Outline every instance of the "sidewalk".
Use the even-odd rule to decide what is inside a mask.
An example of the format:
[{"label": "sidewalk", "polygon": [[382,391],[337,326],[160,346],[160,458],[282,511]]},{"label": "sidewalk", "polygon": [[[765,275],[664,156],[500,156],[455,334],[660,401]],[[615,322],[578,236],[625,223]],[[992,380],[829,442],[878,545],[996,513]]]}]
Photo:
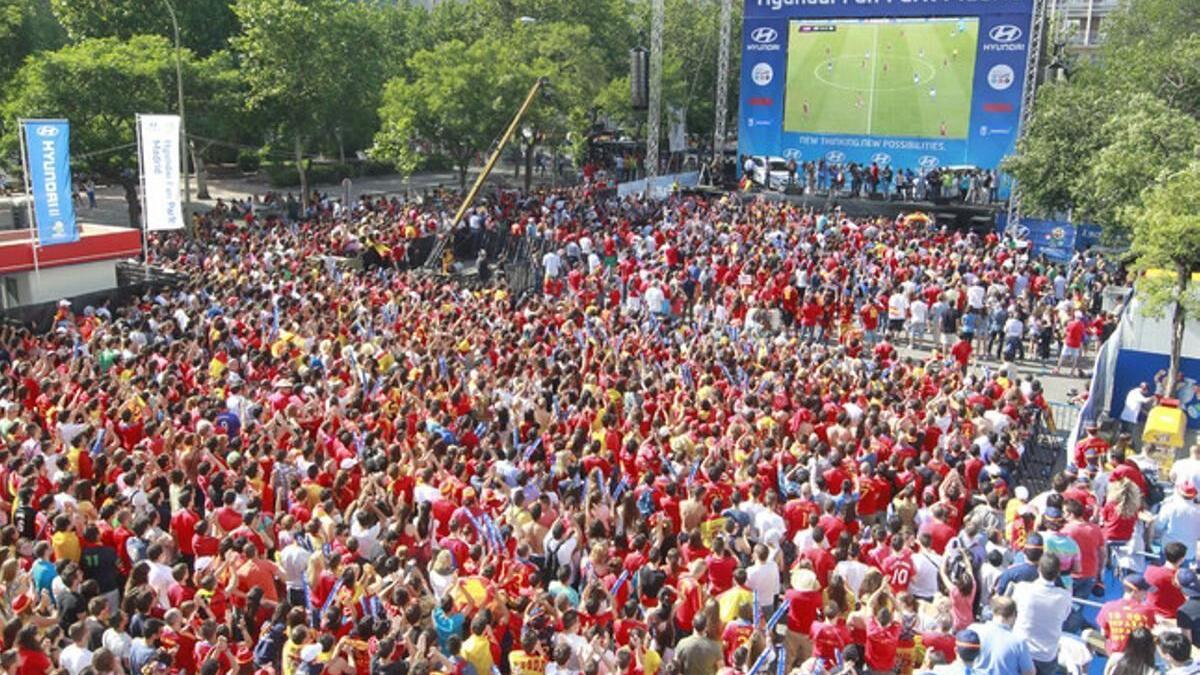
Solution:
[{"label": "sidewalk", "polygon": [[[398,174],[352,178],[351,194],[356,197],[362,194],[381,194],[392,195],[418,194],[426,190],[435,188],[458,189],[458,175],[456,171],[417,173],[406,179]],[[208,185],[210,200],[195,199],[196,182],[193,174],[191,185],[193,197],[191,203],[193,209],[203,210],[214,205],[217,199],[243,199],[271,191],[298,194],[300,187],[274,188],[263,178],[250,175],[233,178],[209,178]],[[90,210],[86,203],[76,204],[77,217],[81,222],[106,225],[128,226],[128,210],[123,188],[117,185],[98,185],[96,192],[97,207]],[[512,164],[502,162],[494,169],[486,185],[515,189],[524,187],[524,177],[514,178]],[[336,196],[342,195],[341,183],[318,183],[310,185],[309,189]],[[538,175],[535,167],[533,183],[536,187],[552,185],[550,174]],[[474,167],[468,172],[467,183],[468,190],[482,167]],[[559,181],[560,185],[573,181],[573,174],[568,173],[565,181]]]}]

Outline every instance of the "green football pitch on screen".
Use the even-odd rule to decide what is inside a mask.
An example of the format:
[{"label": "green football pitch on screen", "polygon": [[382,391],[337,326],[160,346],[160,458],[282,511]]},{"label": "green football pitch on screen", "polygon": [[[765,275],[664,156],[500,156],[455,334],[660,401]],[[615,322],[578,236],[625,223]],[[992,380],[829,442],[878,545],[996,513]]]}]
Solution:
[{"label": "green football pitch on screen", "polygon": [[794,21],[790,23],[784,126],[787,132],[962,139],[968,136],[979,26],[977,18],[942,18],[911,20],[860,20]]}]

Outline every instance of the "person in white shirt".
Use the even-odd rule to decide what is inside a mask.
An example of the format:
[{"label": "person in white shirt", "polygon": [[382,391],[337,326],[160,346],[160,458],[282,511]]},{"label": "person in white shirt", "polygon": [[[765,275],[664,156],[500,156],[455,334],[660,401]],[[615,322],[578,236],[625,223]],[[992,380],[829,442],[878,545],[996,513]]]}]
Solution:
[{"label": "person in white shirt", "polygon": [[1192,446],[1190,450],[1190,457],[1178,460],[1173,464],[1169,476],[1173,484],[1178,485],[1182,483],[1190,482],[1200,490],[1200,442]]},{"label": "person in white shirt", "polygon": [[913,348],[914,342],[923,340],[927,329],[929,317],[929,305],[919,296],[909,304],[909,325],[908,329],[909,337],[909,347]]},{"label": "person in white shirt", "polygon": [[549,278],[557,278],[561,272],[562,266],[562,258],[560,252],[552,250],[544,254],[542,260],[542,265],[546,275]]},{"label": "person in white shirt", "polygon": [[758,603],[763,611],[772,606],[781,589],[779,569],[778,565],[771,555],[770,549],[761,543],[755,546],[755,563],[747,569],[746,587],[757,593]]},{"label": "person in white shirt", "polygon": [[147,560],[149,565],[148,584],[157,594],[159,605],[165,610],[171,607],[170,601],[168,597],[168,591],[174,580],[171,567],[161,561],[166,558],[166,552],[161,545],[154,543],[147,548]]},{"label": "person in white shirt", "polygon": [[889,296],[888,303],[888,334],[893,337],[900,334],[903,329],[909,306],[909,301],[906,295],[899,289]]},{"label": "person in white shirt", "polygon": [[1138,386],[1130,390],[1126,396],[1120,416],[1121,425],[1124,430],[1130,433],[1135,433],[1142,417],[1146,412],[1150,404],[1154,402],[1155,398],[1147,382],[1141,382]]},{"label": "person in white shirt", "polygon": [[986,289],[977,281],[967,288],[967,302],[969,309],[982,313],[984,309],[986,294]]},{"label": "person in white shirt", "polygon": [[1072,599],[1070,591],[1056,584],[1062,572],[1060,559],[1055,553],[1045,553],[1038,564],[1039,579],[1016,584],[1011,594],[1017,608],[1017,617],[1012,633],[1027,644],[1037,672],[1052,672],[1058,656],[1059,643],[1063,633],[1063,624],[1072,610]]},{"label": "person in white shirt", "polygon": [[59,658],[59,665],[68,671],[69,675],[77,675],[91,665],[93,656],[91,651],[86,648],[88,633],[86,625],[80,621],[71,625],[68,630],[68,636],[72,643],[61,650]]},{"label": "person in white shirt", "polygon": [[1196,554],[1196,542],[1200,537],[1200,505],[1196,505],[1197,489],[1193,482],[1185,481],[1179,484],[1171,497],[1165,500],[1155,520],[1155,529],[1162,531],[1162,542],[1178,541],[1187,548],[1186,561],[1194,561]]},{"label": "person in white shirt", "polygon": [[294,531],[293,541],[282,549],[279,554],[279,564],[284,574],[287,591],[289,599],[294,606],[307,606],[307,599],[304,594],[305,582],[304,576],[313,552],[300,543],[308,541],[302,530],[298,526]]},{"label": "person in white shirt", "polygon": [[938,591],[939,571],[942,565],[943,557],[937,554],[932,547],[932,537],[927,531],[918,535],[917,539],[919,546],[918,550],[911,558],[914,569],[914,574],[909,587],[909,592],[919,599],[932,602]]}]

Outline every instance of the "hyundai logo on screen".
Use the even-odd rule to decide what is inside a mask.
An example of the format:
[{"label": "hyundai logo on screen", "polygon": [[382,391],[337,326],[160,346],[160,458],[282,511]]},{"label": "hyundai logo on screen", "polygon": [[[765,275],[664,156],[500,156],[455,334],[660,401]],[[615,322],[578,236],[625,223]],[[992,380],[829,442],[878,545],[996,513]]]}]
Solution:
[{"label": "hyundai logo on screen", "polygon": [[749,41],[746,46],[747,51],[779,51],[782,46],[778,43],[780,35],[777,30],[768,26],[760,26],[749,31]]},{"label": "hyundai logo on screen", "polygon": [[825,157],[828,162],[832,164],[842,164],[846,158],[844,153],[840,151],[829,151]]},{"label": "hyundai logo on screen", "polygon": [[44,137],[51,137],[59,135],[59,129],[57,126],[47,125],[40,125],[36,127],[36,135]]},{"label": "hyundai logo on screen", "polygon": [[918,164],[922,169],[931,170],[938,167],[940,163],[937,156],[927,155],[919,157]]},{"label": "hyundai logo on screen", "polygon": [[877,153],[872,156],[872,162],[880,166],[886,166],[890,164],[892,160],[891,156],[886,153]]},{"label": "hyundai logo on screen", "polygon": [[994,26],[988,33],[991,40],[1002,43],[1008,43],[1015,42],[1021,38],[1023,33],[1019,26],[1008,24]]},{"label": "hyundai logo on screen", "polygon": [[776,42],[779,32],[772,28],[763,26],[755,29],[751,33],[751,39],[756,43],[763,44]]},{"label": "hyundai logo on screen", "polygon": [[802,151],[796,148],[788,148],[782,151],[782,156],[786,159],[799,161],[802,157]]},{"label": "hyundai logo on screen", "polygon": [[987,32],[990,42],[985,44],[983,48],[984,52],[1009,51],[1023,51],[1026,47],[1025,43],[1021,41],[1023,34],[1021,27],[1011,24],[1001,24],[993,27]]}]

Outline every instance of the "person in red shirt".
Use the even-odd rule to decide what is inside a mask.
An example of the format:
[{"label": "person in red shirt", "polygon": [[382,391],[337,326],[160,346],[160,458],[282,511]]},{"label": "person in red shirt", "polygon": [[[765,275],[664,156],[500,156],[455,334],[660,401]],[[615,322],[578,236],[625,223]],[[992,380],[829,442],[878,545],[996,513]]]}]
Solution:
[{"label": "person in red shirt", "polygon": [[940,555],[944,553],[947,544],[956,534],[955,528],[948,524],[945,508],[939,504],[930,509],[933,519],[926,522],[920,527],[919,533],[929,532],[932,542],[932,546],[936,553]]},{"label": "person in red shirt", "polygon": [[192,494],[188,489],[181,493],[179,498],[180,510],[173,514],[170,521],[170,531],[178,547],[182,560],[190,565],[195,560],[195,552],[193,546],[193,539],[196,524],[200,521],[200,517],[192,508],[193,501]]},{"label": "person in red shirt", "polygon": [[45,675],[54,669],[54,664],[42,649],[37,626],[31,623],[23,626],[17,635],[17,675]]},{"label": "person in red shirt", "polygon": [[1093,450],[1096,457],[1102,456],[1108,452],[1110,445],[1106,440],[1100,437],[1097,423],[1093,421],[1087,423],[1085,428],[1086,436],[1078,441],[1074,449],[1074,462],[1077,468],[1082,469],[1088,467],[1089,450]]},{"label": "person in red shirt", "polygon": [[1177,610],[1186,600],[1176,580],[1176,576],[1187,553],[1186,545],[1173,541],[1166,544],[1163,550],[1166,564],[1159,566],[1148,566],[1144,573],[1145,581],[1152,587],[1148,596],[1148,603],[1159,617],[1175,617]]},{"label": "person in red shirt", "polygon": [[971,341],[964,335],[959,335],[959,340],[950,348],[950,354],[961,368],[965,369],[969,364],[972,353],[972,348]]},{"label": "person in red shirt", "polygon": [[1097,525],[1085,519],[1084,507],[1079,501],[1070,498],[1064,502],[1064,510],[1068,517],[1068,524],[1062,529],[1062,533],[1072,538],[1080,549],[1079,568],[1073,576],[1073,591],[1076,597],[1089,599],[1092,590],[1098,579],[1105,554],[1105,538],[1103,530]]},{"label": "person in red shirt", "polygon": [[787,669],[808,659],[813,653],[812,628],[822,604],[822,591],[816,575],[809,567],[808,561],[801,561],[798,566],[792,573],[792,588],[786,591],[785,596],[788,606],[786,618],[787,626],[787,633],[784,641],[787,652]]},{"label": "person in red shirt", "polygon": [[1101,608],[1097,616],[1096,622],[1103,632],[1107,651],[1112,654],[1124,651],[1130,633],[1137,628],[1153,628],[1156,622],[1154,609],[1145,603],[1146,593],[1152,586],[1139,574],[1129,574],[1123,580],[1124,593],[1121,598],[1107,602]]},{"label": "person in red shirt", "polygon": [[723,537],[718,536],[713,540],[712,553],[705,559],[708,575],[710,595],[715,597],[732,587],[734,571],[738,568],[738,560],[728,553],[725,541]]},{"label": "person in red shirt", "polygon": [[874,616],[866,619],[866,641],[864,654],[867,667],[873,671],[886,673],[895,671],[897,663],[897,655],[902,627],[900,623],[894,620],[892,611],[889,607],[885,606],[876,611]]},{"label": "person in red shirt", "polygon": [[1053,372],[1056,374],[1060,372],[1064,362],[1070,359],[1072,371],[1078,376],[1082,376],[1082,372],[1078,366],[1083,344],[1087,331],[1087,325],[1082,312],[1076,310],[1073,321],[1068,322],[1064,329],[1064,334],[1062,346],[1059,357]]},{"label": "person in red shirt", "polygon": [[903,537],[895,536],[892,540],[893,553],[884,560],[883,571],[891,589],[895,594],[907,591],[915,574],[915,566],[912,561],[911,550],[905,546]]}]

